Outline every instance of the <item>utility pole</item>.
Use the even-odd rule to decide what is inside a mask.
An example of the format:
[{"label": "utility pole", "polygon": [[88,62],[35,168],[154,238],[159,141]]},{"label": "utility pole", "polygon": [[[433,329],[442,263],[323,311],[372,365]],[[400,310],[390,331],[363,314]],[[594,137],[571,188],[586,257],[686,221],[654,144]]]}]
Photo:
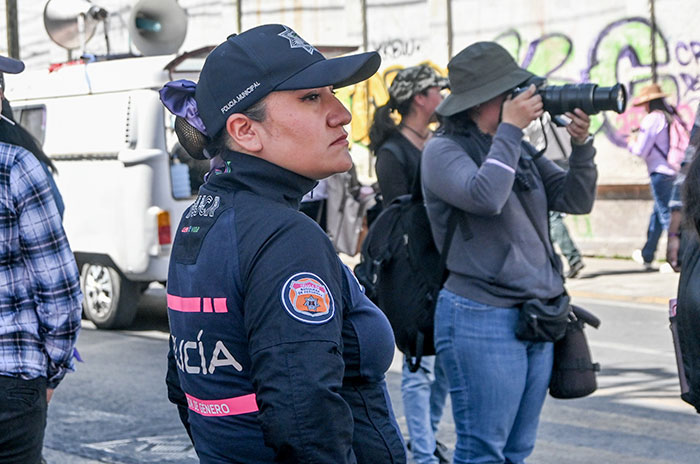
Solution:
[{"label": "utility pole", "polygon": [[[362,43],[363,51],[367,53],[369,47],[367,9],[367,0],[361,0],[360,4],[361,6],[362,34]],[[369,128],[372,122],[370,118],[371,114],[370,109],[371,101],[370,96],[369,79],[368,79],[358,85],[364,86],[365,108],[365,119],[367,122],[367,128]],[[373,171],[372,154],[368,149],[369,163],[369,175],[371,176]]]},{"label": "utility pole", "polygon": [[17,0],[6,0],[6,19],[7,33],[8,55],[13,58],[20,60],[18,32],[18,23]]},{"label": "utility pole", "polygon": [[655,0],[649,0],[650,19],[651,25],[651,60],[652,82],[657,83],[657,70],[656,47],[656,30],[657,32],[655,13]]},{"label": "utility pole", "polygon": [[240,33],[242,32],[242,1],[244,0],[236,0],[236,4],[237,24],[237,32]]},{"label": "utility pole", "polygon": [[453,29],[452,6],[452,0],[446,0],[446,11],[447,15],[446,19],[447,23],[447,40],[448,58],[447,56],[448,61],[453,57],[452,52],[453,54]]}]

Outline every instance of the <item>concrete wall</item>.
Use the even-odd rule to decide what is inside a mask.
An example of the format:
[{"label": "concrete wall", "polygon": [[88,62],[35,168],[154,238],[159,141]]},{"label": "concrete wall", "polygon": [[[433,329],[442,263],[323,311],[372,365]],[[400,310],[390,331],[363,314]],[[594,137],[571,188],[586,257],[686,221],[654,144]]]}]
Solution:
[{"label": "concrete wall", "polygon": [[[469,0],[238,0],[180,0],[179,4],[188,11],[189,23],[182,51],[222,42],[228,34],[266,22],[280,22],[290,25],[307,40],[317,45],[353,46],[379,51],[383,58],[382,70],[367,83],[344,89],[339,94],[352,110],[354,117],[352,125],[353,151],[361,178],[369,182],[372,176],[371,161],[365,148],[368,125],[375,107],[386,102],[387,84],[397,68],[428,62],[445,74],[448,58],[476,40],[495,40],[503,44],[523,67],[548,78],[550,83],[593,82],[606,86],[621,81],[633,93],[650,80],[652,39],[647,0]],[[628,254],[643,243],[648,215],[651,209],[647,190],[637,187],[648,183],[646,169],[641,161],[631,156],[624,148],[625,137],[643,116],[634,108],[622,115],[598,114],[593,123],[598,151],[597,160],[601,186],[626,186],[625,199],[600,198],[591,216],[567,219],[583,249],[596,254]],[[687,120],[691,120],[700,99],[700,35],[697,31],[700,6],[696,0],[656,0],[657,30],[653,40],[656,48],[659,81]],[[21,56],[31,68],[66,60],[67,52],[50,41],[42,27],[43,0],[21,1],[19,5]],[[113,53],[138,52],[129,42],[126,26],[130,19],[134,2],[126,0],[94,0],[110,12],[110,39]],[[88,52],[98,54],[105,52],[101,26],[88,45]],[[4,15],[4,1],[0,13]]]}]

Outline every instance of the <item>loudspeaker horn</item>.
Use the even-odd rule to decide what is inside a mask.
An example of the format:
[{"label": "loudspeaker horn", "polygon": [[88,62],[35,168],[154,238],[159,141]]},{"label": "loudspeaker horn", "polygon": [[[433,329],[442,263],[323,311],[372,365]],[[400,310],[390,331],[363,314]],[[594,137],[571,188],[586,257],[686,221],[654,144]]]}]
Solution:
[{"label": "loudspeaker horn", "polygon": [[176,53],[184,41],[187,30],[187,12],[174,0],[141,0],[133,7],[129,23],[129,32],[131,41],[143,55],[162,55]]},{"label": "loudspeaker horn", "polygon": [[43,16],[45,28],[50,38],[57,44],[69,50],[83,48],[93,35],[100,21],[104,21],[108,14],[106,10],[94,4],[89,0],[49,0],[45,5]]}]

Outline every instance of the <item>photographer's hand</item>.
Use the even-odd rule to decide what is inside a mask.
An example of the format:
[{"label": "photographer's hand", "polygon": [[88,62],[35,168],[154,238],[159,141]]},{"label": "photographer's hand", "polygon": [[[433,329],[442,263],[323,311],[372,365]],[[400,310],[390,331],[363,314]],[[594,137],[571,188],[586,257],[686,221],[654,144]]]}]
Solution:
[{"label": "photographer's hand", "polygon": [[579,145],[585,143],[585,142],[589,135],[590,119],[588,115],[577,107],[573,112],[568,112],[564,115],[571,119],[571,123],[566,126],[566,128],[571,137],[573,142]]},{"label": "photographer's hand", "polygon": [[503,104],[502,111],[502,122],[506,122],[523,129],[529,125],[532,121],[540,117],[543,113],[543,107],[541,95],[535,93],[537,88],[531,84],[528,89],[514,98],[508,96]]}]

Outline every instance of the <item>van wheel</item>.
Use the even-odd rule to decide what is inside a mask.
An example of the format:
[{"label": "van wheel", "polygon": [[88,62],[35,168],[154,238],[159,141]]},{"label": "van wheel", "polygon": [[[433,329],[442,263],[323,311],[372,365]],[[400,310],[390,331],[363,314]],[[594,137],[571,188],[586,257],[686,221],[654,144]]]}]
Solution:
[{"label": "van wheel", "polygon": [[81,286],[84,294],[83,309],[85,316],[101,329],[115,329],[127,327],[132,323],[136,313],[139,296],[138,284],[125,278],[114,268],[91,263],[83,264],[81,272]]}]

